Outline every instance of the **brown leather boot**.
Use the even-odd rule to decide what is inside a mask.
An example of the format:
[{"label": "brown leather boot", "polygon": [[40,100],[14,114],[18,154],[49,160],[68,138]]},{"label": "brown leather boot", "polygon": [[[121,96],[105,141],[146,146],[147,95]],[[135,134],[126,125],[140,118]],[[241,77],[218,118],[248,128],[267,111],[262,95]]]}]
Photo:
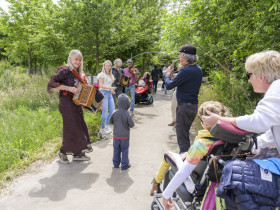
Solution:
[{"label": "brown leather boot", "polygon": [[156,179],[153,179],[152,184],[152,188],[150,192],[150,195],[153,196],[154,195],[154,191],[158,192],[156,193],[161,193],[162,192],[160,188],[160,183],[158,183],[154,180]]},{"label": "brown leather boot", "polygon": [[167,125],[169,126],[173,126],[177,123],[174,121],[172,121],[172,122]]}]

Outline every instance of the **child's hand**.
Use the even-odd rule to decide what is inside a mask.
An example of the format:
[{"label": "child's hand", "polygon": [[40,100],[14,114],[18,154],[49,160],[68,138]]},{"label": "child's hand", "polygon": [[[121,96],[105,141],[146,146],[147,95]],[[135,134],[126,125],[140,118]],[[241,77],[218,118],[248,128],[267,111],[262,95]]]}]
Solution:
[{"label": "child's hand", "polygon": [[171,198],[168,199],[168,200],[164,198],[163,199],[163,205],[165,210],[171,210],[174,205],[171,200]]}]

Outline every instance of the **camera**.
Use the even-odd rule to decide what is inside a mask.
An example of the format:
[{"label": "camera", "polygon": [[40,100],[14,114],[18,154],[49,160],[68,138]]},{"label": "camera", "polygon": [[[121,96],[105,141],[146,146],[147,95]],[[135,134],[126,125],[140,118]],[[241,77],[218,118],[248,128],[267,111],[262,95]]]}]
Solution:
[{"label": "camera", "polygon": [[177,59],[173,61],[171,65],[171,67],[173,68],[173,72],[172,70],[171,74],[177,73],[177,62],[179,62],[179,59]]}]

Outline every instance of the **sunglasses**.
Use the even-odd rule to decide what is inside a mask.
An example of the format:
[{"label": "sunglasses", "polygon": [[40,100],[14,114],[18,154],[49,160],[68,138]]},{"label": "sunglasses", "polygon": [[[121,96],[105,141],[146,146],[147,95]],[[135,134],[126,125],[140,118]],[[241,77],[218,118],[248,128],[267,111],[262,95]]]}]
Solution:
[{"label": "sunglasses", "polygon": [[248,81],[253,73],[249,72],[246,72],[246,77]]},{"label": "sunglasses", "polygon": [[203,122],[203,121],[200,116],[197,116],[198,118],[201,122],[202,124]]}]

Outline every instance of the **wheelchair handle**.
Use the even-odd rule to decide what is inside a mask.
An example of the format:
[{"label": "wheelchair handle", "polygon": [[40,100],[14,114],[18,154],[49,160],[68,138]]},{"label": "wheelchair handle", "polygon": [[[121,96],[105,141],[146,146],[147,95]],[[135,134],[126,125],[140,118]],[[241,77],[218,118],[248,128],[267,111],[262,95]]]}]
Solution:
[{"label": "wheelchair handle", "polygon": [[[226,162],[219,157],[217,157],[215,158],[217,162],[218,162],[222,165],[225,166]],[[212,154],[209,156],[212,158],[216,157]]]}]

